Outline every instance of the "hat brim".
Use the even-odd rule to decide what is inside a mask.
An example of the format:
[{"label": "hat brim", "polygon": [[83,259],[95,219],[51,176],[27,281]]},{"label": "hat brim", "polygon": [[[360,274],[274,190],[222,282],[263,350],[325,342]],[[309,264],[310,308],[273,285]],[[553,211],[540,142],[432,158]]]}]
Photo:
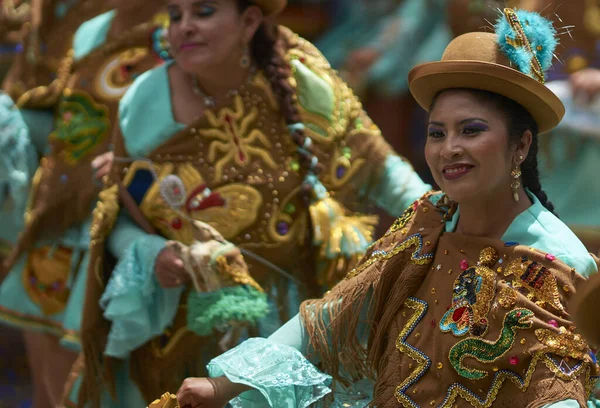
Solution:
[{"label": "hat brim", "polygon": [[286,6],[288,0],[252,0],[251,2],[259,7],[262,11],[264,16],[267,17],[273,16],[280,13]]},{"label": "hat brim", "polygon": [[422,108],[428,111],[435,96],[440,92],[447,89],[462,88],[483,90],[499,94],[517,102],[528,110],[538,125],[539,133],[547,132],[559,124],[565,112],[564,106],[558,97],[544,85],[524,74],[508,67],[498,64],[488,62],[468,61],[442,61],[418,65],[409,72],[409,87],[413,96]]}]

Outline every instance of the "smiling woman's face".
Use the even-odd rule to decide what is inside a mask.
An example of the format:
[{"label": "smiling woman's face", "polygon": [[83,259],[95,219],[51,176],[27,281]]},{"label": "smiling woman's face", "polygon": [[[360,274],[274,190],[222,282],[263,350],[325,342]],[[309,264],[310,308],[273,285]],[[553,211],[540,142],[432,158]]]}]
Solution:
[{"label": "smiling woman's face", "polygon": [[177,63],[184,71],[195,72],[239,63],[245,45],[249,43],[257,27],[248,27],[248,20],[246,16],[251,7],[240,13],[237,0],[168,0],[168,9],[170,21],[168,36],[171,47],[171,53]]},{"label": "smiling woman's face", "polygon": [[502,113],[492,105],[468,90],[448,90],[439,94],[430,113],[427,141],[425,148],[426,160],[436,182],[449,197],[460,204],[473,200],[484,200],[488,197],[497,197],[500,191],[508,191],[511,181],[510,173],[513,167],[514,152],[510,149],[507,120]]}]

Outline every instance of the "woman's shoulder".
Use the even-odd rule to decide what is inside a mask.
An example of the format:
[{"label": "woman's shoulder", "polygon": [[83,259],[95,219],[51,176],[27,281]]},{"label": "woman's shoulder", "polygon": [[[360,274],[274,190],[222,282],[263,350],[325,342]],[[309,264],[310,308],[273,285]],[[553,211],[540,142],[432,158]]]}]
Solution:
[{"label": "woman's shoulder", "polygon": [[[531,207],[521,219],[516,220],[519,225],[512,226],[506,234],[509,235],[512,228],[516,241],[548,253],[555,256],[582,275],[588,277],[598,271],[597,264],[584,245],[568,226],[555,215],[544,207],[536,199]],[[513,240],[508,235],[508,240]]]},{"label": "woman's shoulder", "polygon": [[[129,88],[122,98],[119,105],[119,125],[128,150],[131,154],[135,153],[129,149],[138,150],[131,143],[133,138],[134,144],[145,143],[142,139],[150,140],[155,133],[159,133],[163,128],[168,127],[172,124],[171,104],[168,71],[169,64],[166,63],[147,71],[138,77]],[[138,134],[144,134],[147,138],[138,138]]]},{"label": "woman's shoulder", "polygon": [[146,109],[150,106],[149,102],[163,97],[162,92],[163,88],[168,90],[168,64],[163,64],[145,72],[137,78],[128,89],[122,98],[119,105],[119,112],[122,120],[139,113],[139,109]]}]

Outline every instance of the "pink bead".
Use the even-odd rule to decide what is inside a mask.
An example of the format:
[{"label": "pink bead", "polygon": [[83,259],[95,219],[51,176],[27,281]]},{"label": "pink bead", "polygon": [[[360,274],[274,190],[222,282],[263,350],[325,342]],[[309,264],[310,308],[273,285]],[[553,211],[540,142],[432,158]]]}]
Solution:
[{"label": "pink bead", "polygon": [[560,327],[559,326],[557,321],[553,319],[548,321],[548,324],[556,328]]},{"label": "pink bead", "polygon": [[518,365],[520,361],[518,357],[516,356],[513,356],[509,357],[509,363],[512,365]]},{"label": "pink bead", "polygon": [[469,268],[469,264],[467,260],[465,259],[464,259],[460,262],[460,266],[463,271]]},{"label": "pink bead", "polygon": [[556,257],[554,255],[548,254],[547,253],[546,258],[547,260],[552,261],[556,260]]}]

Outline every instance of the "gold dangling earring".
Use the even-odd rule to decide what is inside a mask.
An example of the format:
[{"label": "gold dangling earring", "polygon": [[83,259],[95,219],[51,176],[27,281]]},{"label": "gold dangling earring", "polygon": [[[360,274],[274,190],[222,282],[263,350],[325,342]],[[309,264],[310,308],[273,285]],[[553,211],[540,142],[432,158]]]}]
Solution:
[{"label": "gold dangling earring", "polygon": [[248,68],[250,65],[250,54],[248,45],[244,45],[242,53],[242,57],[240,60],[240,66],[243,68]]},{"label": "gold dangling earring", "polygon": [[516,165],[515,168],[511,173],[511,177],[513,178],[513,182],[511,184],[511,188],[513,192],[513,197],[515,201],[515,202],[519,202],[519,199],[518,190],[521,185],[520,179],[522,175],[521,169],[520,168],[520,164],[523,159],[523,155],[519,157],[519,161]]}]

